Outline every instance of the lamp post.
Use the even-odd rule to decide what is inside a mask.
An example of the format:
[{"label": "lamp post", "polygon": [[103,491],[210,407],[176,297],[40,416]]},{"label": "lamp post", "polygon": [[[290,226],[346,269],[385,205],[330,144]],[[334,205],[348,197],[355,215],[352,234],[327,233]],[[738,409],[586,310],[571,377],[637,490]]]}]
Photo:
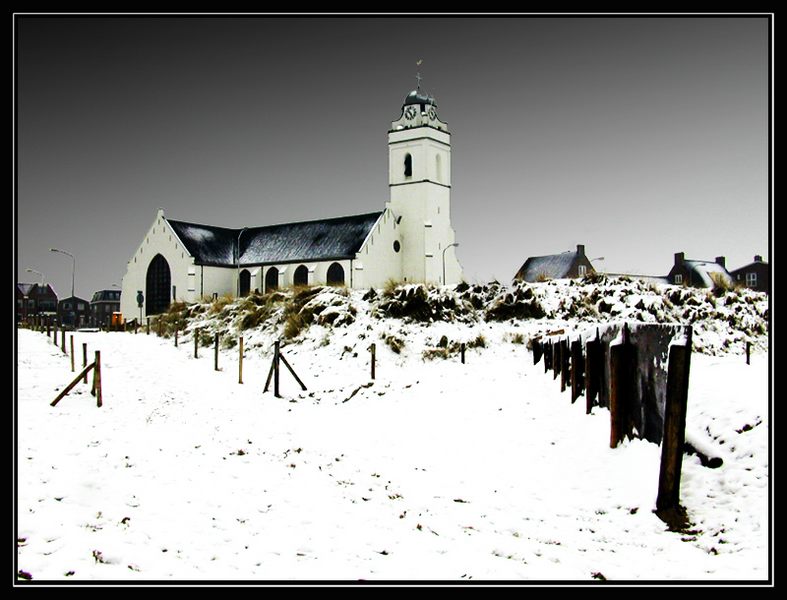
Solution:
[{"label": "lamp post", "polygon": [[74,291],[75,269],[75,260],[74,256],[70,253],[59,249],[54,248],[50,248],[50,251],[59,253],[64,254],[72,258],[72,298],[75,294]]},{"label": "lamp post", "polygon": [[236,293],[237,297],[240,297],[240,239],[242,235],[247,229],[246,227],[241,229],[238,235],[236,248],[237,274],[236,278],[237,282],[237,291]]},{"label": "lamp post", "polygon": [[31,273],[35,273],[39,275],[41,277],[41,281],[40,286],[43,287],[44,283],[44,275],[40,272],[36,270],[28,268],[27,267],[26,271]]},{"label": "lamp post", "polygon": [[443,280],[443,285],[446,285],[445,262],[445,253],[449,248],[453,247],[457,247],[460,245],[457,243],[453,243],[445,247],[442,252],[442,258]]},{"label": "lamp post", "polygon": [[590,259],[591,265],[593,261],[604,261],[605,259],[605,257],[597,257],[597,258]]}]

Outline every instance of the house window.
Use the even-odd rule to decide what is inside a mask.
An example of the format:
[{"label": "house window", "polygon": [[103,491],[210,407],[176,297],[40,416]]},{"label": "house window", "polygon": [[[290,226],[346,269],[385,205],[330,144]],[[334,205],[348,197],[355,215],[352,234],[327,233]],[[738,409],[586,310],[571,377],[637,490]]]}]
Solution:
[{"label": "house window", "polygon": [[84,311],[85,310],[85,306],[84,303],[78,303],[77,305],[77,309],[80,311]]},{"label": "house window", "polygon": [[747,287],[751,287],[753,288],[757,286],[757,274],[754,272],[749,272],[747,273],[746,274],[746,283]]},{"label": "house window", "polygon": [[579,277],[585,277],[587,273],[587,269],[586,265],[579,265],[578,268],[578,273]]},{"label": "house window", "polygon": [[683,283],[683,278],[682,274],[676,274],[674,277],[674,283],[677,285],[682,285]]}]

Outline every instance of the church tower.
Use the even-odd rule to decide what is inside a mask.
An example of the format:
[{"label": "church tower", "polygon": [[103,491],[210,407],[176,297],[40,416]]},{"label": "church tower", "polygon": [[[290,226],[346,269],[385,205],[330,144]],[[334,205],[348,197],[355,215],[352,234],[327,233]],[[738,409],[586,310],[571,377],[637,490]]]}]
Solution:
[{"label": "church tower", "polygon": [[451,143],[447,125],[438,118],[436,99],[420,90],[420,85],[405,98],[400,118],[393,122],[388,135],[390,200],[387,205],[397,220],[401,239],[402,277],[405,282],[422,282],[438,284],[455,284],[462,280],[462,271],[455,254],[455,235],[450,222],[451,158]]}]

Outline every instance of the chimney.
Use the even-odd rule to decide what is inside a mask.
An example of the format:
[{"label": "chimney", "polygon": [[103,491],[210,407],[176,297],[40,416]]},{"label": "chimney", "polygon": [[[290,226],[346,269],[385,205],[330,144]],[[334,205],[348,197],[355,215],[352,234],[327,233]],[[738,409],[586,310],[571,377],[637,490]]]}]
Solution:
[{"label": "chimney", "polygon": [[583,245],[578,244],[577,247],[577,254],[580,256],[584,256],[585,254],[585,246]]},{"label": "chimney", "polygon": [[755,255],[754,258],[754,262],[762,262],[762,256],[760,255]]},{"label": "chimney", "polygon": [[685,255],[684,252],[674,253],[674,260],[675,266],[681,266],[685,259]]},{"label": "chimney", "polygon": [[723,268],[726,268],[726,261],[724,256],[720,256],[715,258],[715,262]]}]

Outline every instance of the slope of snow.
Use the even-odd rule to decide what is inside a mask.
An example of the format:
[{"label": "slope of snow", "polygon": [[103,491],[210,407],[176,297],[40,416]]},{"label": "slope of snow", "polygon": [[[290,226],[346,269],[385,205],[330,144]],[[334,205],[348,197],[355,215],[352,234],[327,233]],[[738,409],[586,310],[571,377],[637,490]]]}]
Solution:
[{"label": "slope of snow", "polygon": [[[18,568],[37,580],[510,580],[589,581],[602,577],[611,580],[766,580],[769,576],[768,537],[769,413],[767,340],[758,339],[751,366],[739,354],[693,355],[687,430],[725,461],[719,469],[704,468],[696,456],[684,455],[681,498],[693,527],[687,533],[672,532],[654,515],[661,448],[637,439],[609,449],[609,412],[599,407],[586,416],[583,397],[575,405],[521,341],[560,327],[580,329],[587,324],[555,317],[547,294],[540,298],[551,318],[495,322],[473,319],[423,323],[372,316],[380,302],[352,293],[340,302],[326,290],[321,304],[332,307],[334,326],[313,324],[281,349],[308,389],[303,392],[284,367],[281,373],[282,398],[262,392],[280,327],[267,325],[245,331],[244,384],[238,384],[237,347],[221,350],[219,373],[213,370],[213,349],[201,347],[195,360],[190,333],[181,333],[180,342],[141,333],[75,333],[75,346],[101,350],[104,404],[100,409],[82,383],[54,408],[48,404],[73,377],[69,362],[43,333],[18,331]],[[229,312],[211,316],[203,311],[187,327],[218,328],[237,336],[237,319]],[[369,344],[377,344],[376,381],[369,379]],[[424,351],[446,346],[448,358],[424,358]],[[452,344],[468,343],[464,366]],[[390,335],[402,344],[397,354],[384,340]]]}]

